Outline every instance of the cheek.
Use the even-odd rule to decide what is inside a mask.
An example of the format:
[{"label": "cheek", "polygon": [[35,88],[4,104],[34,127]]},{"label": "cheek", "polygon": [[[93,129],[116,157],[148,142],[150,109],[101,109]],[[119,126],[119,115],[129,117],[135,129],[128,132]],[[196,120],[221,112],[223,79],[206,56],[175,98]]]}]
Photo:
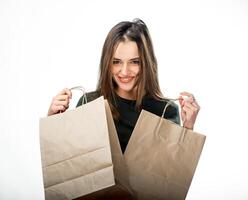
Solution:
[{"label": "cheek", "polygon": [[133,70],[133,72],[136,76],[137,75],[140,73],[140,67],[137,67],[137,68]]},{"label": "cheek", "polygon": [[113,67],[112,65],[111,70],[111,74],[114,75],[118,73],[119,69],[117,67]]}]

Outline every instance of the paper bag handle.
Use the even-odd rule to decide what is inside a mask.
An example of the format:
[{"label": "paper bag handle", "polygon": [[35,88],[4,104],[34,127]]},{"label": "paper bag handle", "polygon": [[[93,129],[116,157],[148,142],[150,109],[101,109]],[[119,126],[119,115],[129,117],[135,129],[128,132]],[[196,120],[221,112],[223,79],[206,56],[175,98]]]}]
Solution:
[{"label": "paper bag handle", "polygon": [[[167,99],[167,104],[165,106],[163,110],[163,112],[161,116],[161,118],[165,118],[164,117],[165,112],[169,105],[172,105],[171,101],[172,102],[174,102],[179,100],[179,98],[174,98],[176,99],[170,98],[165,98],[166,101]],[[184,124],[185,120],[182,120],[183,128],[184,126]],[[183,99],[187,99],[187,97],[182,96],[185,98]]]},{"label": "paper bag handle", "polygon": [[[82,104],[84,104],[88,102],[87,99],[86,91],[85,91],[84,87],[80,86],[77,86],[69,88],[69,90],[81,90],[83,93],[82,100]],[[62,113],[60,109],[59,113]]]},{"label": "paper bag handle", "polygon": [[[168,100],[166,105],[165,106],[163,110],[163,112],[161,116],[158,124],[155,130],[155,134],[159,135],[158,132],[162,123],[166,109],[171,105],[173,104],[171,103],[177,101],[180,99],[175,99],[167,98],[164,100]],[[178,142],[183,141],[184,141],[184,139],[186,132],[186,128],[183,126],[182,132],[178,140]],[[182,121],[182,122],[184,126],[184,121]]]},{"label": "paper bag handle", "polygon": [[[172,104],[173,101],[177,101],[179,99],[171,99],[167,98],[166,100],[168,100],[168,101],[164,108],[163,112],[161,116],[158,124],[155,130],[155,135],[157,135],[160,137],[158,138],[162,138],[160,136],[158,133],[158,132],[163,121],[164,116],[165,112],[169,105],[173,105]],[[183,142],[185,137],[186,131],[186,129],[183,125],[182,129],[183,128],[179,138],[178,137],[178,142]],[[183,123],[184,125],[184,120]]]},{"label": "paper bag handle", "polygon": [[83,97],[82,102],[82,104],[89,102],[87,100],[86,92],[84,88],[85,87],[80,86],[76,86],[69,89],[70,90],[81,90],[83,92],[83,96],[81,97]]},{"label": "paper bag handle", "polygon": [[163,110],[163,112],[161,116],[163,119],[164,117],[165,112],[169,105],[173,105],[171,103],[172,100],[171,99],[165,99],[168,100],[168,101],[165,106]]}]

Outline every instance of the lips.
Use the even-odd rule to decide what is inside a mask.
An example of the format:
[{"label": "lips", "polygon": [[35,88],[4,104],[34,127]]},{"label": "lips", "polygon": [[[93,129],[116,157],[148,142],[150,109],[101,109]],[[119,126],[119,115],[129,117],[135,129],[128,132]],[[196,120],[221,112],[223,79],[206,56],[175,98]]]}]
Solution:
[{"label": "lips", "polygon": [[134,77],[119,77],[118,75],[118,80],[122,83],[128,83],[132,81]]}]

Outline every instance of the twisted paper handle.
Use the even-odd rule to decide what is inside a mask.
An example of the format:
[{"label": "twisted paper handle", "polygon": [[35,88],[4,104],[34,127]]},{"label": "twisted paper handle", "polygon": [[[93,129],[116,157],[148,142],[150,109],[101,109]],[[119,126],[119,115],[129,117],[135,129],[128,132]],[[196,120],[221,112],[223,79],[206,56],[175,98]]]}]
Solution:
[{"label": "twisted paper handle", "polygon": [[72,90],[81,90],[83,93],[83,103],[82,101],[83,105],[85,103],[87,103],[87,99],[86,92],[84,88],[85,87],[80,86],[76,86],[69,89]]}]

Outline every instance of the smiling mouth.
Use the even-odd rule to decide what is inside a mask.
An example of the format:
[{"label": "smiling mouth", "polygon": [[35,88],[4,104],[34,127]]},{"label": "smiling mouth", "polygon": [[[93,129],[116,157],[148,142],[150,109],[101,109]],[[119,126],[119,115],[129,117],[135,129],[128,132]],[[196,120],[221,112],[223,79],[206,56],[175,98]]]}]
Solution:
[{"label": "smiling mouth", "polygon": [[122,83],[127,83],[131,82],[134,78],[135,77],[119,77],[118,75],[118,80]]}]

